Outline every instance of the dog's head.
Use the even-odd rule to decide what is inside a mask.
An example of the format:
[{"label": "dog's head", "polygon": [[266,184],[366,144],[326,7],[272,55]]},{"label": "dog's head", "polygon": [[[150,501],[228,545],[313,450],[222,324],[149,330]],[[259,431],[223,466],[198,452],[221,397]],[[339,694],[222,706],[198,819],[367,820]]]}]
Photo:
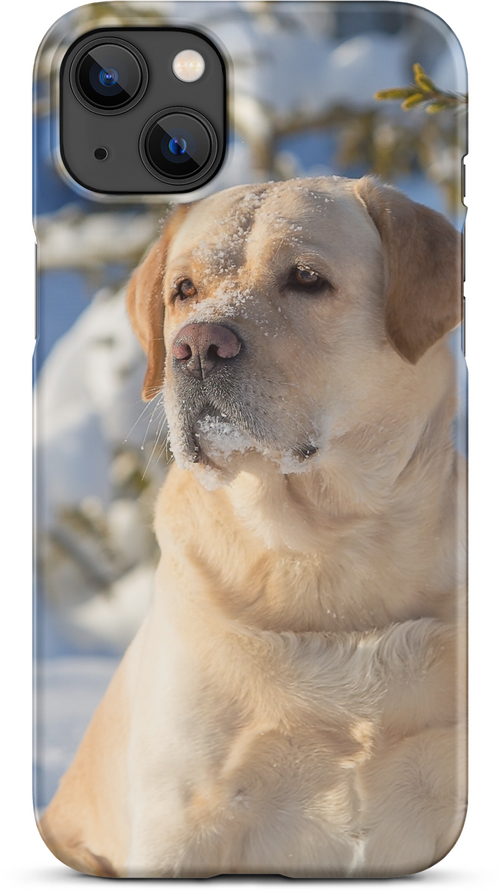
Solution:
[{"label": "dog's head", "polygon": [[160,237],[132,278],[128,294],[128,312],[149,360],[142,395],[147,401],[163,390],[174,456],[184,466],[190,463],[228,469],[255,455],[278,461],[284,471],[298,470],[317,461],[327,442],[360,424],[381,422],[387,412],[413,399],[412,412],[416,411],[421,370],[427,366],[443,336],[460,322],[461,247],[459,234],[442,216],[372,179],[316,178],[233,188],[174,212]]}]

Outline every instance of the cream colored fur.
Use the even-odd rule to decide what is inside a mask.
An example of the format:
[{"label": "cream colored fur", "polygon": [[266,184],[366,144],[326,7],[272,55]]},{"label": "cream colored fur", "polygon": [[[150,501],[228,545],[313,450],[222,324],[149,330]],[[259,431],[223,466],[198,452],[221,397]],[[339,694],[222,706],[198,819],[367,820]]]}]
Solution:
[{"label": "cream colored fur", "polygon": [[[460,321],[460,251],[458,234],[439,216],[371,180],[318,179],[230,189],[177,213],[132,280],[129,297],[130,316],[149,357],[145,396],[163,390],[175,458],[157,503],[155,526],[161,550],[154,604],[126,655],[41,823],[42,834],[60,859],[83,872],[107,876],[209,876],[221,873],[280,873],[290,876],[394,876],[423,869],[444,856],[458,836],[464,818],[464,476],[452,441],[456,372],[444,335]],[[195,463],[186,443],[186,398],[170,350],[175,337],[188,322],[221,323],[238,332],[246,345],[229,385],[232,400],[253,419],[243,426],[220,410],[196,422],[201,459]],[[297,262],[317,271],[330,283],[325,292],[307,294],[290,291],[287,275]],[[174,285],[184,275],[197,287],[196,296],[180,301]],[[304,458],[297,446],[311,442],[317,451]]]}]

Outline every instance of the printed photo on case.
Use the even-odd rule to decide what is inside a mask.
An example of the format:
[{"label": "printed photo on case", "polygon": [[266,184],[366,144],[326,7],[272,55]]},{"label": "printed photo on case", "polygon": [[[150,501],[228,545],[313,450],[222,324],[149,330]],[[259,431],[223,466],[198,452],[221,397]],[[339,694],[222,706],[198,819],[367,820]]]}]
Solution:
[{"label": "printed photo on case", "polygon": [[[466,372],[463,349],[462,162],[467,150],[467,75],[459,40],[442,20],[421,7],[395,2],[202,2],[127,4],[111,2],[80,7],[58,20],[41,44],[35,67],[35,226],[38,249],[38,333],[34,364],[36,493],[34,803],[41,836],[60,861],[85,874],[107,877],[201,877],[254,874],[309,878],[402,876],[424,870],[443,858],[459,838],[466,810]],[[63,170],[59,140],[59,74],[63,56],[84,34],[118,28],[197,28],[219,48],[228,72],[228,152],[213,180],[187,195],[102,196],[82,188]]]}]

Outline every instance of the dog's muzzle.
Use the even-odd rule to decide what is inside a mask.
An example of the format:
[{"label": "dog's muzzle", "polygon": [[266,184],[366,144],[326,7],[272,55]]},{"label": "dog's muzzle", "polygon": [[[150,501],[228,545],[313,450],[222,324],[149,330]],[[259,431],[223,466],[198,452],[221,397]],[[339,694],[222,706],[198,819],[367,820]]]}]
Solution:
[{"label": "dog's muzzle", "polygon": [[170,432],[177,450],[176,458],[194,463],[213,464],[215,459],[219,465],[226,463],[230,454],[259,450],[265,454],[290,455],[299,463],[311,457],[319,450],[310,440],[303,440],[274,423],[274,414],[268,407],[270,396],[264,390],[262,399],[258,387],[245,363],[249,356],[247,344],[234,330],[225,324],[199,321],[184,325],[172,338],[170,350],[170,362],[175,378],[169,391],[170,404],[167,408]]}]

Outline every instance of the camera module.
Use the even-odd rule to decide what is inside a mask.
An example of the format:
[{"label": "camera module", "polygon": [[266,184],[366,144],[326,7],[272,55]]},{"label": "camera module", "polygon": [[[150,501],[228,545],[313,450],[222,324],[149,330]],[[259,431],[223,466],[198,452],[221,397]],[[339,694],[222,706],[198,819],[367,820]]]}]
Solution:
[{"label": "camera module", "polygon": [[225,62],[217,47],[205,36],[190,28],[166,27],[117,27],[97,29],[79,36],[65,52],[60,65],[59,142],[62,170],[80,187],[102,196],[177,195],[201,189],[215,177],[225,159],[227,131],[227,95]]}]

